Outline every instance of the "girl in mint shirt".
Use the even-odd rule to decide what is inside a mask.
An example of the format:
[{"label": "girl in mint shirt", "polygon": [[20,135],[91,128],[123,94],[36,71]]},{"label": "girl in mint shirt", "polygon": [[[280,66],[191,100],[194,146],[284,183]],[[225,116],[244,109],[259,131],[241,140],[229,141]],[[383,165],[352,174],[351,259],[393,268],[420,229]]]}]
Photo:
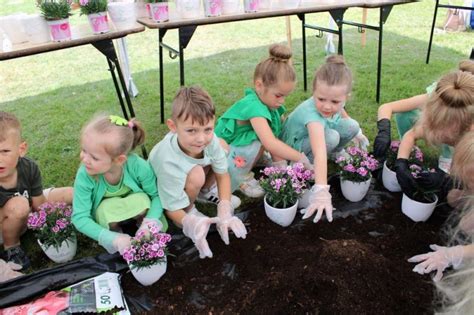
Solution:
[{"label": "girl in mint shirt", "polygon": [[257,65],[254,75],[254,89],[246,89],[244,98],[238,101],[227,110],[218,121],[215,130],[216,134],[230,145],[229,164],[229,171],[232,183],[232,190],[239,189],[246,195],[254,198],[263,196],[264,192],[250,171],[265,150],[270,153],[274,162],[278,165],[286,165],[286,160],[303,162],[308,168],[312,167],[309,161],[303,154],[287,145],[278,139],[282,126],[282,114],[286,111],[283,105],[286,96],[292,92],[295,86],[296,76],[290,61],[292,54],[290,49],[286,46],[275,44],[269,48],[270,56]]},{"label": "girl in mint shirt", "polygon": [[149,230],[155,228],[163,231],[167,230],[167,222],[163,215],[163,209],[158,195],[154,171],[149,163],[135,154],[130,153],[135,147],[143,143],[145,135],[144,130],[136,120],[127,121],[119,116],[98,116],[86,125],[82,131],[80,159],[82,163],[75,177],[72,221],[77,230],[97,241],[110,253],[117,251],[121,252],[130,245],[130,236],[121,232],[121,223],[132,219],[141,224],[139,230]]}]

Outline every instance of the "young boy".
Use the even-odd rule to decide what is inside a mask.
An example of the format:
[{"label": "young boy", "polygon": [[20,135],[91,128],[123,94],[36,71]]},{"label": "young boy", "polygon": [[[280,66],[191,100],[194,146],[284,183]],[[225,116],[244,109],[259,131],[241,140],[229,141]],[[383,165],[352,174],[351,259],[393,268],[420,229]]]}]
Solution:
[{"label": "young boy", "polygon": [[[183,87],[178,92],[172,104],[172,117],[166,121],[170,131],[150,152],[149,160],[156,174],[159,195],[166,214],[177,226],[182,226],[184,234],[192,239],[202,258],[213,256],[206,239],[210,224],[216,223],[218,232],[225,243],[229,243],[228,229],[232,230],[237,237],[245,238],[247,231],[241,220],[233,215],[234,209],[240,205],[240,200],[235,196],[231,195],[230,177],[227,170],[227,158],[224,148],[225,144],[214,134],[215,109],[211,98],[207,92],[198,87]],[[217,204],[218,217],[210,218],[199,212],[193,203],[196,199]]]},{"label": "young boy", "polygon": [[35,210],[43,203],[47,201],[62,201],[70,204],[72,201],[72,187],[48,189],[43,192],[41,175],[37,164],[32,160],[25,156],[27,149],[27,144],[22,140],[20,123],[14,115],[6,112],[0,111],[0,229],[4,247],[4,251],[1,256],[6,262],[10,261],[21,265],[23,270],[29,268],[30,262],[24,251],[20,245],[20,236],[26,229],[26,223],[28,215],[31,209]]}]

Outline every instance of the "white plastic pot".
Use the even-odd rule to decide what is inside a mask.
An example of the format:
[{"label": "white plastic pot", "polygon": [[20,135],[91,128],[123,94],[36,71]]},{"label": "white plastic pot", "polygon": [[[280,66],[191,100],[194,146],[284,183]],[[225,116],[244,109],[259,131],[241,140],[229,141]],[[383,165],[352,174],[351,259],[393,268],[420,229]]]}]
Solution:
[{"label": "white plastic pot", "polygon": [[205,16],[211,17],[216,16],[220,16],[222,13],[222,0],[203,0],[204,4],[204,8]]},{"label": "white plastic pot", "polygon": [[48,25],[42,16],[37,14],[33,15],[27,15],[21,18],[24,30],[27,36],[29,42],[36,44],[44,43],[51,41],[50,31]]},{"label": "white plastic pot", "polygon": [[183,19],[191,19],[198,18],[201,16],[200,7],[200,0],[176,0],[176,5],[179,16]]},{"label": "white plastic pot", "polygon": [[292,9],[297,8],[300,4],[300,0],[279,0],[278,7],[278,8],[285,9]]},{"label": "white plastic pot", "polygon": [[108,12],[111,19],[114,24],[117,28],[122,29],[131,28],[135,26],[137,17],[136,12],[136,4],[133,2],[109,2],[108,5]]},{"label": "white plastic pot", "polygon": [[77,247],[77,240],[75,236],[62,242],[60,247],[56,248],[53,246],[47,246],[43,245],[41,241],[37,240],[39,245],[47,256],[53,261],[57,263],[63,263],[69,261],[73,259],[76,253]]},{"label": "white plastic pot", "polygon": [[382,176],[382,180],[384,187],[388,190],[392,192],[400,192],[401,188],[399,184],[396,176],[396,172],[393,171],[388,168],[385,160],[383,167]]},{"label": "white plastic pot", "polygon": [[169,11],[168,2],[162,2],[160,3],[149,3],[150,12],[152,19],[156,22],[165,22],[169,20]]},{"label": "white plastic pot", "polygon": [[340,178],[341,189],[342,193],[346,199],[352,202],[357,202],[363,199],[367,193],[370,187],[371,179],[366,180],[368,181],[360,182],[354,182],[346,180],[341,179]]},{"label": "white plastic pot", "polygon": [[427,220],[432,214],[437,203],[438,199],[435,194],[435,201],[431,203],[424,203],[416,201],[408,197],[407,195],[403,194],[401,206],[403,213],[415,222],[423,222]]},{"label": "white plastic pot", "polygon": [[297,200],[296,204],[290,207],[286,208],[276,208],[268,204],[265,196],[264,200],[264,204],[265,212],[268,218],[272,221],[284,227],[289,226],[293,221],[295,217],[298,205],[298,201]]},{"label": "white plastic pot", "polygon": [[148,286],[153,284],[159,280],[166,272],[167,268],[167,263],[166,258],[164,262],[154,264],[147,267],[141,268],[139,269],[130,267],[131,272],[137,281],[143,285]]},{"label": "white plastic pot", "polygon": [[66,41],[71,39],[71,30],[69,22],[69,19],[60,19],[62,20],[57,20],[47,21],[48,24],[50,28],[51,36],[52,40],[55,41],[59,42]]},{"label": "white plastic pot", "polygon": [[240,1],[238,0],[222,0],[222,13],[227,15],[240,13],[239,12],[239,9]]}]

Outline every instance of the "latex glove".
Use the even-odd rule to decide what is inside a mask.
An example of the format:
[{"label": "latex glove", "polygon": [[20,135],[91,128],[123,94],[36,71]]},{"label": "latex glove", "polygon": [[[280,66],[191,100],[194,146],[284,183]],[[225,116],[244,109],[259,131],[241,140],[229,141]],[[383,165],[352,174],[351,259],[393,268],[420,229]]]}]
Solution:
[{"label": "latex glove", "polygon": [[310,203],[308,207],[299,211],[304,215],[302,219],[310,218],[315,212],[317,209],[317,213],[313,221],[315,224],[319,221],[322,215],[324,210],[325,210],[328,221],[332,222],[333,218],[332,217],[333,208],[331,200],[333,198],[329,192],[330,185],[314,185],[311,190]]},{"label": "latex glove", "polygon": [[279,168],[286,168],[288,166],[288,162],[285,160],[282,160],[278,161],[272,161],[271,166]]},{"label": "latex glove", "polygon": [[367,151],[367,147],[369,146],[369,141],[367,137],[363,134],[361,129],[360,128],[358,133],[352,140],[355,144],[357,146],[362,149],[362,150]]},{"label": "latex glove", "polygon": [[102,246],[111,254],[112,254],[118,251],[121,255],[126,248],[131,246],[131,237],[128,235],[123,233],[119,233],[107,230],[108,229],[103,229],[99,236],[98,244]]},{"label": "latex glove", "polygon": [[140,226],[135,235],[138,235],[139,231],[145,233],[145,235],[149,236],[152,230],[160,231],[161,230],[163,226],[160,220],[159,220],[155,218],[143,218],[142,222]]},{"label": "latex glove", "polygon": [[436,274],[433,280],[438,281],[442,278],[444,270],[450,266],[453,266],[455,269],[459,267],[462,261],[463,257],[463,246],[446,247],[435,245],[430,245],[430,247],[434,252],[418,255],[412,257],[408,259],[408,262],[412,262],[419,263],[412,270],[422,275],[430,272],[436,270]]},{"label": "latex glove", "polygon": [[217,210],[219,221],[217,224],[217,230],[219,233],[221,238],[227,246],[229,243],[229,239],[228,230],[231,229],[237,238],[246,239],[247,231],[245,226],[240,219],[234,216],[234,210],[230,201],[228,200],[221,200],[217,206]]},{"label": "latex glove", "polygon": [[195,208],[193,208],[185,215],[182,221],[183,227],[183,232],[187,237],[191,238],[199,252],[200,258],[205,258],[207,257],[212,258],[213,255],[209,247],[206,237],[208,233],[211,224],[216,223],[220,220],[216,217],[210,218],[201,213]]},{"label": "latex glove", "polygon": [[119,233],[119,235],[114,239],[113,244],[114,247],[116,251],[117,251],[121,254],[123,254],[124,250],[129,247],[131,246],[131,237],[128,235]]},{"label": "latex glove", "polygon": [[445,172],[438,168],[436,168],[434,172],[423,171],[419,175],[415,180],[418,184],[426,190],[431,191],[440,190],[441,186],[442,187],[447,175]]},{"label": "latex glove", "polygon": [[389,119],[384,118],[377,122],[377,126],[378,132],[375,138],[373,148],[374,157],[383,162],[386,158],[388,148],[389,149],[391,141],[391,123]]},{"label": "latex glove", "polygon": [[306,170],[313,170],[314,168],[313,164],[311,163],[303,151],[302,153],[301,152],[302,156],[297,162],[298,163],[302,163]]},{"label": "latex glove", "polygon": [[0,259],[0,283],[4,282],[23,275],[24,274],[18,271],[22,269],[22,266],[13,262],[5,262],[4,260]]},{"label": "latex glove", "polygon": [[395,169],[397,180],[400,185],[402,190],[408,197],[412,198],[416,188],[416,183],[414,179],[408,166],[408,160],[400,158],[395,161]]}]

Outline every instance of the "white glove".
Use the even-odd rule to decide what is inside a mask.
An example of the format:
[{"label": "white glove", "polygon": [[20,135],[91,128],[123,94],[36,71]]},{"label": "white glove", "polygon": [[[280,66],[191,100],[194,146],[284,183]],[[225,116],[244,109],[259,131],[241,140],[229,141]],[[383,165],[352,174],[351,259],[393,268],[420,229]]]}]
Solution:
[{"label": "white glove", "polygon": [[408,259],[408,262],[420,263],[416,265],[412,270],[422,275],[430,272],[436,270],[436,274],[433,280],[438,281],[442,278],[443,272],[447,267],[452,266],[454,268],[458,268],[462,262],[463,256],[463,246],[446,247],[435,245],[430,245],[430,247],[434,252],[418,255],[412,257]]},{"label": "white glove", "polygon": [[131,237],[128,235],[123,233],[119,233],[107,230],[108,229],[104,229],[100,234],[98,239],[99,245],[103,246],[110,254],[112,254],[119,251],[121,255],[126,248],[131,246]]},{"label": "white glove", "polygon": [[314,168],[313,164],[311,163],[307,157],[304,152],[301,152],[302,156],[299,161],[296,162],[298,163],[302,163],[305,168],[305,169],[309,170],[313,170]]},{"label": "white glove", "polygon": [[23,275],[24,274],[18,271],[22,269],[22,266],[13,262],[5,262],[4,260],[0,259],[0,283],[4,282]]},{"label": "white glove", "polygon": [[271,165],[272,167],[285,168],[288,166],[288,162],[285,160],[282,160],[278,161],[273,161]]},{"label": "white glove", "polygon": [[310,203],[308,207],[299,211],[304,215],[302,219],[305,219],[311,217],[317,209],[317,213],[313,221],[315,224],[319,221],[323,213],[323,210],[325,210],[328,221],[332,222],[333,218],[332,217],[333,208],[331,200],[333,198],[329,192],[330,185],[314,185],[311,190],[311,194],[309,199]]},{"label": "white glove", "polygon": [[123,254],[124,250],[129,247],[131,246],[131,238],[129,235],[125,234],[119,234],[113,241],[113,245],[115,249],[115,251],[117,251],[121,254]]},{"label": "white glove", "polygon": [[217,229],[222,239],[227,246],[229,243],[229,239],[228,230],[231,229],[237,238],[246,239],[247,231],[245,226],[240,219],[234,216],[234,210],[230,201],[226,200],[221,200],[217,207],[218,216],[219,220],[217,223]]},{"label": "white glove", "polygon": [[220,220],[216,217],[210,218],[201,213],[195,208],[193,207],[184,217],[182,221],[183,227],[183,232],[187,237],[191,238],[199,252],[200,258],[204,258],[207,257],[212,258],[213,255],[209,247],[206,237],[208,233],[211,224],[216,223]]},{"label": "white glove", "polygon": [[140,226],[135,235],[138,235],[138,233],[143,231],[143,233],[147,236],[149,236],[152,230],[160,231],[161,230],[163,226],[160,220],[153,218],[143,218],[142,222]]},{"label": "white glove", "polygon": [[360,128],[358,133],[352,140],[355,144],[357,146],[362,149],[362,150],[367,151],[367,147],[369,146],[369,141],[367,137],[362,133],[362,128],[361,130]]}]

